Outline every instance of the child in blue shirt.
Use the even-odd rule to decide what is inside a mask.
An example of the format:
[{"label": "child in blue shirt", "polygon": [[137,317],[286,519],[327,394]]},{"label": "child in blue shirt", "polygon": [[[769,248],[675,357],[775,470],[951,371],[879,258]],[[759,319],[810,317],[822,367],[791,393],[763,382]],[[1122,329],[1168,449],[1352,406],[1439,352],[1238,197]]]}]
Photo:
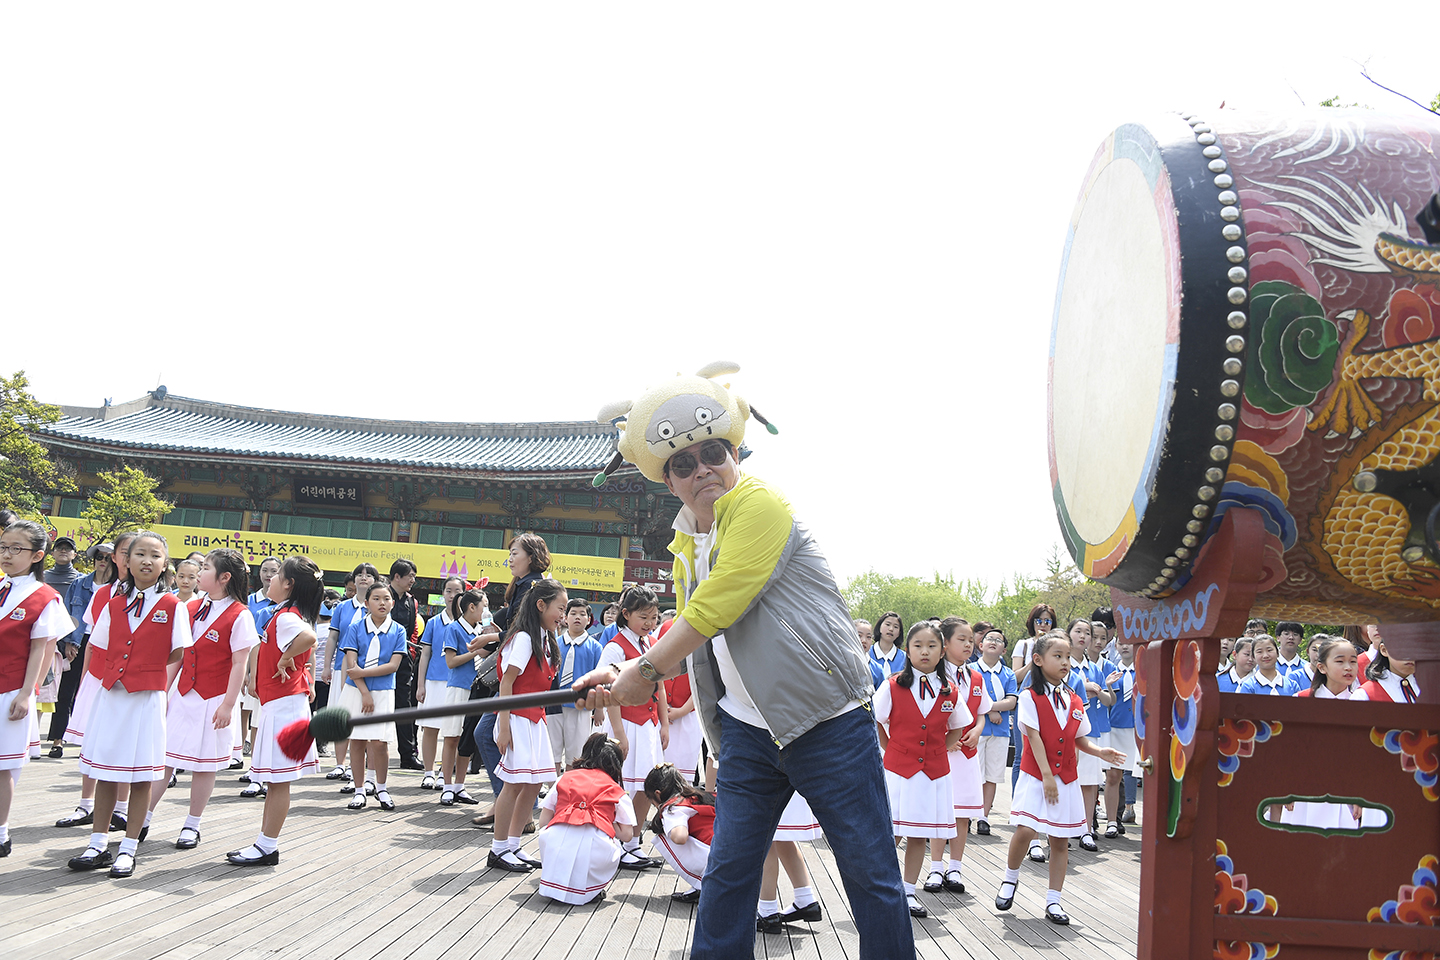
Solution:
[{"label": "child in blue shirt", "polygon": [[[485,596],[480,590],[467,590],[452,599],[450,610],[452,621],[445,631],[442,651],[448,670],[444,702],[451,704],[468,702],[476,676],[478,660],[483,653],[482,646],[471,652],[470,644],[480,633],[487,607]],[[451,806],[457,803],[473,805],[479,803],[464,789],[469,763],[460,761],[458,748],[464,725],[464,717],[457,715],[441,719],[440,735],[443,739],[441,759],[441,805]]]},{"label": "child in blue shirt", "polygon": [[1120,661],[1107,673],[1106,682],[1115,692],[1115,702],[1109,709],[1110,734],[1108,744],[1127,758],[1123,766],[1107,765],[1104,797],[1107,820],[1105,836],[1111,838],[1124,834],[1123,817],[1119,810],[1120,795],[1123,786],[1127,811],[1133,807],[1133,776],[1137,770],[1138,750],[1135,737],[1134,694],[1135,678],[1134,645],[1117,638],[1116,651]]},{"label": "child in blue shirt", "polygon": [[[445,579],[442,590],[443,610],[424,625],[417,668],[416,699],[418,705],[435,705],[444,702],[450,671],[445,659],[443,646],[454,618],[450,610],[453,600],[467,589],[467,581],[457,576]],[[436,748],[444,718],[431,718],[418,721],[417,726],[421,731],[421,755],[425,774],[420,785],[421,789],[430,790],[439,787],[440,770],[436,762]]]},{"label": "child in blue shirt", "polygon": [[976,835],[990,835],[988,817],[995,795],[996,787],[1006,776],[1011,723],[1017,702],[1018,685],[1013,670],[1002,662],[1006,641],[1001,630],[989,630],[981,637],[981,658],[976,665],[993,705],[982,726],[979,748],[984,780],[983,786],[984,814],[976,823]]},{"label": "child in blue shirt", "polygon": [[[345,653],[344,665],[345,683],[340,705],[350,711],[352,717],[393,712],[395,696],[395,675],[406,652],[407,630],[389,616],[395,600],[387,585],[375,583],[368,588],[366,599],[367,616],[351,623],[340,646]],[[348,805],[348,809],[364,809],[367,793],[373,792],[382,810],[394,810],[395,806],[386,789],[388,766],[388,742],[395,732],[393,722],[354,726],[349,743],[349,753],[356,783],[364,783],[362,788],[350,787],[355,795]],[[374,782],[363,779],[367,761],[375,776]]]}]

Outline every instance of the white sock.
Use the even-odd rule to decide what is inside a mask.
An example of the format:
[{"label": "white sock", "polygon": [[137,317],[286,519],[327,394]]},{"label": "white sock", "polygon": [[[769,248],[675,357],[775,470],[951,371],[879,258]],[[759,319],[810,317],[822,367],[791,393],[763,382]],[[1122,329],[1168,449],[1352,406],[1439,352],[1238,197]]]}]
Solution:
[{"label": "white sock", "polygon": [[147,810],[143,823],[143,826],[148,827],[151,825],[153,817],[153,811]]},{"label": "white sock", "polygon": [[108,848],[108,833],[92,833],[88,847],[104,851]]},{"label": "white sock", "polygon": [[79,802],[78,807],[88,813],[93,813],[94,803],[93,798],[82,798]]},{"label": "white sock", "polygon": [[777,898],[773,900],[760,900],[758,904],[758,915],[761,917],[767,917],[775,915],[780,912],[780,902]]},{"label": "white sock", "polygon": [[932,860],[930,864],[930,871],[933,872],[944,874],[945,871],[946,861],[936,860]]},{"label": "white sock", "polygon": [[9,839],[8,826],[8,822],[6,823],[0,824],[0,844],[2,844]]},{"label": "white sock", "polygon": [[507,850],[511,853],[518,853],[521,847],[521,837],[513,837],[508,840]]},{"label": "white sock", "polygon": [[442,781],[442,792],[449,791],[453,791],[453,786],[448,782]]},{"label": "white sock", "polygon": [[114,813],[119,815],[128,819],[128,800],[126,801],[118,801],[115,806]]},{"label": "white sock", "polygon": [[138,846],[138,838],[127,837],[121,840],[119,850],[119,854],[128,854],[133,857],[136,853]]},{"label": "white sock", "polygon": [[806,886],[794,888],[793,903],[794,907],[799,908],[807,906],[816,902],[817,900],[812,887]]},{"label": "white sock", "polygon": [[497,839],[492,840],[491,853],[498,857],[503,855],[506,851],[508,847],[508,841]]},{"label": "white sock", "polygon": [[959,860],[947,861],[947,867],[946,871],[947,875],[952,872],[958,874],[962,874],[962,861]]},{"label": "white sock", "polygon": [[904,882],[903,885],[905,894],[912,897],[914,896],[916,887],[914,883]]},{"label": "white sock", "polygon": [[640,841],[637,839],[633,839],[624,843],[623,848],[625,852],[636,854],[638,855],[640,850]]},{"label": "white sock", "polygon": [[261,853],[268,854],[275,852],[278,848],[278,838],[274,838],[266,836],[262,833],[258,835],[254,845]]},{"label": "white sock", "polygon": [[201,820],[200,816],[187,816],[184,821],[183,828],[193,830],[198,832],[198,830]]},{"label": "white sock", "polygon": [[1047,907],[1053,904],[1057,906],[1060,905],[1061,899],[1061,894],[1059,890],[1051,889],[1047,889],[1046,900]]},{"label": "white sock", "polygon": [[1018,867],[1013,869],[1006,869],[1004,876],[1004,882],[1016,883],[1018,886],[1018,882],[1020,875],[1020,871]]}]

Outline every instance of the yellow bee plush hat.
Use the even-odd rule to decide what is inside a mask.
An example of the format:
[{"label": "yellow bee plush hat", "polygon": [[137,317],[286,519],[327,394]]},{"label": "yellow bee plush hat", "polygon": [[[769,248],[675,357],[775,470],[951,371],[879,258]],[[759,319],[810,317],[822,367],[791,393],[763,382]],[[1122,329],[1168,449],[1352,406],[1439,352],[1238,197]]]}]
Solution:
[{"label": "yellow bee plush hat", "polygon": [[598,422],[616,424],[620,431],[616,454],[607,466],[591,483],[600,488],[624,460],[633,463],[645,477],[655,482],[664,482],[664,465],[673,454],[711,438],[727,440],[737,451],[743,442],[746,422],[752,415],[773,434],[779,431],[742,398],[731,393],[713,378],[739,372],[739,364],[727,361],[718,361],[705,366],[694,376],[677,375],[664,383],[648,388],[637,400],[608,403],[597,415]]}]

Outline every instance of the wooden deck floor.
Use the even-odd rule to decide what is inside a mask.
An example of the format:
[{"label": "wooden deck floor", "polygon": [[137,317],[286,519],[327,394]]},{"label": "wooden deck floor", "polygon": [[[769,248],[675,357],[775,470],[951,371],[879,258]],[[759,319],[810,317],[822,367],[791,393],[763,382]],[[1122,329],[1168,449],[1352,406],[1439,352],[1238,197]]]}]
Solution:
[{"label": "wooden deck floor", "polygon": [[[64,862],[84,847],[87,828],[56,829],[52,822],[73,808],[80,792],[73,747],[63,760],[34,760],[25,770],[9,820],[15,852],[0,863],[0,946],[7,956],[77,957],[99,953],[108,959],[327,960],[478,958],[585,960],[601,957],[682,959],[691,941],[694,907],[670,901],[678,879],[669,869],[620,874],[602,904],[570,908],[537,895],[538,874],[514,875],[483,866],[491,834],[468,825],[474,807],[439,807],[439,794],[418,789],[420,774],[391,771],[394,812],[345,810],[336,784],[317,777],[298,783],[277,867],[244,869],[224,864],[223,853],[246,846],[257,833],[262,801],[239,798],[235,774],[223,774],[204,820],[202,845],[191,852],[172,847],[188,803],[187,776],[162,802],[131,880],[70,872]],[[929,958],[1122,958],[1136,954],[1140,830],[1103,844],[1099,855],[1072,849],[1064,899],[1073,925],[1060,929],[1043,920],[1046,867],[1026,862],[1015,907],[1005,915],[992,906],[1011,830],[999,824],[990,837],[970,837],[966,857],[967,894],[920,894],[932,916],[914,921],[918,956]],[[801,844],[826,916],[821,924],[796,924],[786,935],[756,935],[755,956],[837,959],[858,957],[858,937],[826,843]],[[782,902],[789,903],[788,886],[782,876]]]}]

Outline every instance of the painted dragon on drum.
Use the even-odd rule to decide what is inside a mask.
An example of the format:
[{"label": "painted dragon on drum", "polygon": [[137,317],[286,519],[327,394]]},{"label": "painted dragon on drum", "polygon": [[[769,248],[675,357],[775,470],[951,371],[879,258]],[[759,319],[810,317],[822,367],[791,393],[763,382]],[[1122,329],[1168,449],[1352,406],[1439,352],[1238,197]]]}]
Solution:
[{"label": "painted dragon on drum", "polygon": [[[1253,611],[1259,616],[1336,623],[1434,619],[1440,606],[1440,246],[1428,240],[1416,218],[1440,188],[1440,124],[1358,110],[1327,110],[1282,120],[1220,112],[1206,122],[1196,117],[1119,128],[1099,151],[1077,205],[1060,280],[1051,350],[1051,465],[1057,508],[1070,550],[1083,572],[1130,592],[1161,598],[1181,589],[1227,510],[1240,505],[1263,511],[1267,533],[1264,579]],[[1096,363],[1132,380],[1123,387],[1086,387],[1077,373],[1093,372]],[[1096,344],[1125,343],[1137,370],[1098,354]],[[1117,451],[1103,477],[1085,464],[1106,449]]]}]

